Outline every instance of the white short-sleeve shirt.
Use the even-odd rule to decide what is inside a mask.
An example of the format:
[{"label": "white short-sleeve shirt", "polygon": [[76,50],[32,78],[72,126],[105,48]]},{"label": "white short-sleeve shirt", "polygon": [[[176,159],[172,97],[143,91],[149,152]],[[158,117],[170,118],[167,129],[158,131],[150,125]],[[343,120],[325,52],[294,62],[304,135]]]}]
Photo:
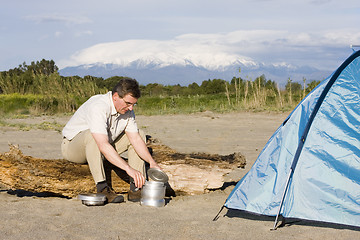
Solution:
[{"label": "white short-sleeve shirt", "polygon": [[73,139],[78,133],[89,129],[91,133],[98,133],[107,135],[111,144],[119,135],[125,131],[130,132],[138,132],[137,124],[136,124],[134,111],[130,110],[123,114],[117,112],[114,106],[112,98],[112,92],[107,92],[109,93],[93,96],[81,105],[65,126],[61,134],[69,140]]}]

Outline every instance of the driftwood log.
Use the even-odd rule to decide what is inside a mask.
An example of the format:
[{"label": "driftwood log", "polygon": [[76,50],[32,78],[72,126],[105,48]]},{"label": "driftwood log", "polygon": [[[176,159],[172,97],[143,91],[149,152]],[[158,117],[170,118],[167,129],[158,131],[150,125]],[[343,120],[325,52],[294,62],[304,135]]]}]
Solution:
[{"label": "driftwood log", "polygon": [[[14,145],[10,145],[10,151],[5,153],[0,153],[0,186],[14,192],[19,191],[49,196],[70,197],[76,197],[79,193],[96,192],[95,185],[89,169],[88,165],[77,164],[64,160],[51,160],[35,158],[30,156],[25,156],[18,147]],[[166,146],[163,145],[156,141],[150,141],[149,146],[152,150],[153,156],[169,177],[169,183],[166,195],[200,194],[212,189],[221,188],[224,183],[223,176],[228,173],[237,168],[244,168],[246,163],[244,156],[239,153],[230,154],[225,156],[213,154],[198,153],[188,154],[179,153]],[[118,168],[107,162],[105,167],[109,182],[117,193],[126,193],[129,188],[129,179],[125,172]]]}]

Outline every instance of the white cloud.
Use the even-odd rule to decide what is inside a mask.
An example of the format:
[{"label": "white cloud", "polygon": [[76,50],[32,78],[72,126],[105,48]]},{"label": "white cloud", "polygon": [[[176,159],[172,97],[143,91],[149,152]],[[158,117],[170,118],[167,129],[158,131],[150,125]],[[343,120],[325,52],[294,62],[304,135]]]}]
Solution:
[{"label": "white cloud", "polygon": [[[196,58],[199,65],[207,62],[224,63],[243,56],[262,62],[288,62],[301,65],[310,63],[332,66],[337,55],[342,60],[347,56],[350,44],[359,44],[360,1],[356,0],[337,1],[333,0],[260,0],[192,1],[188,0],[178,1],[155,0],[123,1],[110,0],[105,2],[82,0],[64,0],[54,8],[53,1],[34,0],[32,1],[6,1],[2,4],[1,25],[2,30],[0,51],[6,52],[0,62],[0,70],[6,70],[24,61],[32,61],[45,56],[55,60],[60,67],[60,59],[64,59],[63,65],[73,63],[78,64],[97,60],[94,56],[98,56],[101,61],[126,61],[135,59],[138,55],[175,61],[187,57]],[[113,54],[110,44],[99,45],[94,44],[118,40],[117,49]],[[319,60],[319,55],[328,54],[326,60]],[[32,39],[36,41],[21,42],[21,39]],[[130,39],[143,39],[143,42],[137,42]],[[127,50],[124,46],[132,46],[131,51]],[[78,51],[70,59],[69,55]],[[142,44],[147,48],[138,48]],[[88,49],[83,49],[89,46],[94,46]]]},{"label": "white cloud", "polygon": [[[269,63],[285,63],[297,65],[319,64],[315,67],[327,67],[330,63],[326,63],[327,60],[320,61],[321,56],[317,53],[323,53],[332,49],[346,48],[351,44],[360,43],[360,33],[351,29],[341,29],[332,31],[314,32],[310,33],[306,32],[295,32],[272,30],[261,30],[235,31],[227,33],[211,34],[188,34],[180,35],[170,40],[130,40],[98,44],[88,48],[79,51],[71,56],[69,60],[60,61],[60,67],[97,63],[112,63],[126,65],[139,59],[166,64],[175,63],[184,64],[186,60],[190,60],[195,64],[209,68],[213,68],[230,64],[237,60],[241,60],[246,64],[253,64],[253,61]],[[313,56],[304,61],[304,56]]]},{"label": "white cloud", "polygon": [[[231,52],[227,50],[227,46],[204,39],[195,39],[191,42],[186,39],[176,39],[167,41],[155,40],[130,40],[118,42],[106,43],[98,44],[89,48],[80,51],[74,54],[66,65],[76,65],[96,63],[98,62],[105,63],[113,63],[123,65],[127,65],[139,59],[156,62],[164,65],[171,64],[185,64],[187,60],[193,62],[194,64],[210,68],[227,65],[239,59],[239,55]],[[246,57],[242,57],[242,59],[247,59]]]}]

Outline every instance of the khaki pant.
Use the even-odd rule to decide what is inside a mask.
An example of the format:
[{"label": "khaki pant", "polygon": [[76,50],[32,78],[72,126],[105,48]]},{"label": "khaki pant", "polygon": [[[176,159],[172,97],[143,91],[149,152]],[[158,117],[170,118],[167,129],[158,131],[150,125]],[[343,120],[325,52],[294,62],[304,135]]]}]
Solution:
[{"label": "khaki pant", "polygon": [[[87,130],[77,134],[74,138],[70,141],[65,138],[63,139],[61,147],[63,158],[71,162],[83,164],[87,162],[88,164],[95,183],[101,182],[106,180],[106,178],[103,161],[103,157],[94,139],[89,130]],[[126,151],[128,151],[128,164],[133,168],[141,172],[146,177],[145,162],[139,157],[127,138],[126,134],[124,134],[115,141],[113,145],[117,152],[121,154]],[[146,141],[145,134],[140,129],[139,132],[144,141]]]}]

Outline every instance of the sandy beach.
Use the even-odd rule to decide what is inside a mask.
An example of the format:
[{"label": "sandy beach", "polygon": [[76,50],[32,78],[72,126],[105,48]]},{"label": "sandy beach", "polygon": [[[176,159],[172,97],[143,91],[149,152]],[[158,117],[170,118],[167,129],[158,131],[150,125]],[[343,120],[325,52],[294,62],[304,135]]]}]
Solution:
[{"label": "sandy beach", "polygon": [[[0,188],[0,239],[187,239],[253,239],[257,240],[270,239],[360,239],[360,230],[355,228],[301,221],[288,223],[275,231],[271,231],[275,219],[271,217],[264,217],[238,212],[228,212],[225,208],[217,221],[212,221],[234,186],[230,186],[223,190],[213,191],[205,194],[190,196],[180,196],[172,198],[166,206],[161,208],[148,207],[142,206],[138,203],[127,202],[119,204],[108,204],[104,206],[88,207],[84,205],[76,198],[71,199],[50,197],[39,197],[31,196],[21,197],[9,194],[6,188]],[[289,113],[270,113],[264,112],[258,113],[246,112],[223,114],[206,112],[197,114],[183,115],[153,116],[137,116],[138,126],[154,138],[179,152],[185,153],[200,152],[219,154],[229,154],[240,151],[246,158],[247,164],[245,169],[235,170],[226,177],[227,181],[238,181],[249,170],[269,138],[285,119]],[[17,144],[25,155],[47,159],[61,159],[60,145],[61,141],[61,135],[58,131],[38,130],[21,131],[15,128],[5,127],[0,127],[0,152],[5,152],[9,150],[8,144]],[[65,124],[70,117],[43,116],[34,118],[6,120],[13,123],[26,124],[37,124],[47,121]]]}]

